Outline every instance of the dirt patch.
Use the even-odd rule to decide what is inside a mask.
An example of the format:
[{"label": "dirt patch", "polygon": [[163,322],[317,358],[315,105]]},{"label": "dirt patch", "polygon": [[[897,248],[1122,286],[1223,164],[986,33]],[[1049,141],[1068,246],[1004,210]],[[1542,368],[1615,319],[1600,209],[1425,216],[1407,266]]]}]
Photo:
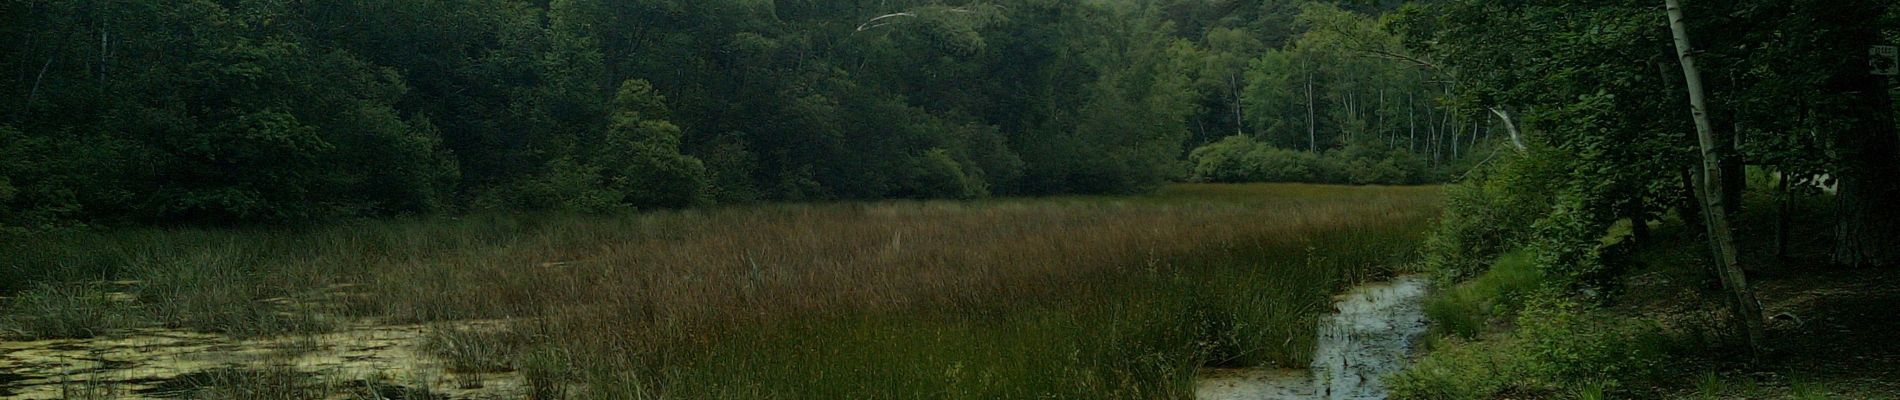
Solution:
[{"label": "dirt patch", "polygon": [[[1689,367],[1694,374],[1673,387],[1661,390],[1672,398],[1701,398],[1706,395],[1697,385],[1710,374],[1725,382],[1746,382],[1760,398],[1786,398],[1797,383],[1818,387],[1831,398],[1893,398],[1900,391],[1900,329],[1900,319],[1894,318],[1900,307],[1900,269],[1888,268],[1841,269],[1814,265],[1774,265],[1763,266],[1749,272],[1768,321],[1764,345],[1766,352],[1757,360],[1750,360],[1741,349],[1732,346],[1697,356]],[[1726,318],[1719,292],[1708,279],[1694,278],[1634,280],[1630,290],[1639,304],[1619,311],[1672,318],[1689,317],[1696,321]]]},{"label": "dirt patch", "polygon": [[1900,393],[1900,339],[1900,319],[1894,318],[1900,310],[1900,270],[1861,269],[1826,271],[1765,281],[1759,285],[1765,313],[1776,318],[1769,333],[1769,352],[1763,364],[1780,366],[1792,374],[1851,387],[1866,387],[1884,393]]}]

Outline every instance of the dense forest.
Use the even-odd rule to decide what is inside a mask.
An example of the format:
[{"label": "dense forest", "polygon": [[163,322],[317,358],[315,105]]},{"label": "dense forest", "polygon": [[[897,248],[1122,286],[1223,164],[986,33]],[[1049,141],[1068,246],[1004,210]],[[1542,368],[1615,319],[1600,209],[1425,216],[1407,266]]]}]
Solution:
[{"label": "dense forest", "polygon": [[[1431,310],[1436,327],[1455,336],[1398,379],[1394,391],[1404,398],[1501,398],[1524,392],[1546,396],[1662,398],[1682,382],[1696,381],[1701,398],[1737,395],[1722,387],[1737,379],[1741,398],[1885,398],[1900,388],[1878,383],[1894,364],[1874,361],[1851,367],[1812,367],[1858,349],[1884,349],[1882,318],[1850,310],[1891,308],[1898,292],[1888,278],[1900,254],[1900,144],[1893,98],[1900,90],[1880,50],[1900,43],[1900,5],[1884,0],[1799,1],[1455,1],[1416,2],[1387,24],[1406,44],[1383,52],[1425,68],[1452,87],[1449,104],[1514,117],[1506,152],[1449,188],[1446,215],[1424,250],[1427,266],[1447,289]],[[1691,377],[1685,372],[1703,368],[1796,376],[1764,379],[1789,390],[1776,396],[1755,388],[1757,378]],[[1805,380],[1831,381],[1834,389]],[[1821,328],[1808,321],[1833,320]]]},{"label": "dense forest", "polygon": [[1,69],[0,160],[0,225],[36,227],[76,224],[244,224],[488,210],[610,211],[753,202],[1138,192],[1180,180],[1417,183],[1448,179],[1493,132],[1486,114],[1440,107],[1451,86],[1415,65],[1366,53],[1368,46],[1394,47],[1400,41],[1377,21],[1396,5],[1283,1],[720,1],[476,0],[375,2],[173,1],[10,1],[0,6]]}]

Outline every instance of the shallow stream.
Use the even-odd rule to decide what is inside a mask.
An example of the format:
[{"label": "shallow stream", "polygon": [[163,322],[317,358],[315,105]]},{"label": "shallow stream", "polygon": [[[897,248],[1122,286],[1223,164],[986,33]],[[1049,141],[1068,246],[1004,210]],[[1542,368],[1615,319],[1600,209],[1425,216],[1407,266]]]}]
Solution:
[{"label": "shallow stream", "polygon": [[1362,285],[1336,298],[1334,314],[1323,318],[1317,331],[1318,343],[1311,368],[1302,370],[1220,370],[1207,372],[1197,386],[1197,400],[1336,399],[1383,399],[1388,397],[1382,381],[1383,377],[1404,367],[1409,360],[1414,344],[1426,331],[1427,326],[1422,307],[1422,301],[1429,283],[1424,277],[1410,276],[1387,282]]}]

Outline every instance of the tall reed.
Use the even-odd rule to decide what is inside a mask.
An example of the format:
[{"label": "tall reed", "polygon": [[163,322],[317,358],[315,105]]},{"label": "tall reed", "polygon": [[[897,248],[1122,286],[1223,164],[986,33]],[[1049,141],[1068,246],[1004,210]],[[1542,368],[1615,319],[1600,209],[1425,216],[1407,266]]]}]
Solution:
[{"label": "tall reed", "polygon": [[1328,310],[1332,293],[1356,281],[1379,278],[1406,264],[1439,201],[1436,188],[1354,188],[1296,185],[1183,185],[1141,197],[774,205],[616,215],[496,215],[350,223],[309,230],[135,230],[46,235],[4,243],[0,291],[21,291],[42,283],[129,280],[143,311],[170,326],[258,336],[326,329],[325,320],[356,318],[392,323],[509,318],[520,351],[503,361],[534,367],[543,384],[575,397],[622,398],[629,393],[676,398],[1184,398],[1200,366],[1303,365],[1311,358],[1314,320]]}]

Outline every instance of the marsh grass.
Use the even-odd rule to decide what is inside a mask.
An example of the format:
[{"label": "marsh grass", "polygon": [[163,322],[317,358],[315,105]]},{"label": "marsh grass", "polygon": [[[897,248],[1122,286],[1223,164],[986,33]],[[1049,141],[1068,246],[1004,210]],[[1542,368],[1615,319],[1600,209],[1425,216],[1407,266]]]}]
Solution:
[{"label": "marsh grass", "polygon": [[138,312],[127,301],[93,284],[65,283],[44,283],[16,295],[0,306],[0,336],[10,336],[22,339],[59,338],[88,338],[143,324]]},{"label": "marsh grass", "polygon": [[[367,318],[396,324],[501,319],[516,321],[507,340],[442,333],[436,353],[468,369],[521,369],[542,398],[1185,398],[1200,366],[1306,365],[1312,356],[1313,328],[1338,290],[1360,281],[1382,278],[1413,261],[1414,249],[1438,206],[1437,188],[1355,188],[1297,185],[1185,185],[1138,197],[778,205],[617,215],[504,215],[352,223],[309,230],[137,230],[47,235],[6,244],[5,273],[35,282],[140,281],[137,297],[157,320],[169,326],[259,335],[322,331],[330,319]],[[0,291],[27,288],[8,281]]]},{"label": "marsh grass", "polygon": [[487,330],[450,326],[432,326],[420,344],[425,352],[442,360],[446,365],[447,373],[476,373],[509,372],[516,370],[515,356],[528,342],[528,338],[523,337],[510,330]]}]

